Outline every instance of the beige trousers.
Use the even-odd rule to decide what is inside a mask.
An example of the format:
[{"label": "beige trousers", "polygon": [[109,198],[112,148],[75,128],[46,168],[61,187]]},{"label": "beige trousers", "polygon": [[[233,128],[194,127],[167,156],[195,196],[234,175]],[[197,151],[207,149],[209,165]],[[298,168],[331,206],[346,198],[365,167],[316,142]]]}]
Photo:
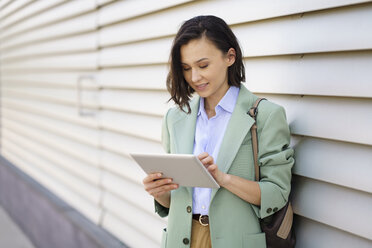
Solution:
[{"label": "beige trousers", "polygon": [[210,248],[212,247],[211,243],[210,232],[209,226],[202,226],[199,222],[199,221],[193,219],[192,222],[191,244],[191,248]]}]

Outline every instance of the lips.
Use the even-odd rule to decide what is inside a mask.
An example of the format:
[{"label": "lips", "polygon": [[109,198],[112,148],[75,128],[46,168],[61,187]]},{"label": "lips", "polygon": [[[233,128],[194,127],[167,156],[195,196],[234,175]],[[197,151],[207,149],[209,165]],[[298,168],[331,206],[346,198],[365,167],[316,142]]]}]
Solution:
[{"label": "lips", "polygon": [[209,83],[203,83],[205,84],[195,85],[196,90],[201,91],[205,90]]}]

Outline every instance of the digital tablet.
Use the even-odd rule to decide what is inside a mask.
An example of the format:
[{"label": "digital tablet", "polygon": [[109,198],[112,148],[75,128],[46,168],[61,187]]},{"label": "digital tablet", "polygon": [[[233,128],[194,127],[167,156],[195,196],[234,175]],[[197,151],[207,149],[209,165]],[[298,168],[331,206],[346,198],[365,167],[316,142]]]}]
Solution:
[{"label": "digital tablet", "polygon": [[217,188],[221,187],[218,184],[200,161],[195,155],[187,154],[150,154],[130,153],[131,156],[144,171],[148,174],[159,172],[163,173],[163,178],[172,178],[174,183],[178,184],[181,186],[195,187],[212,188]]}]

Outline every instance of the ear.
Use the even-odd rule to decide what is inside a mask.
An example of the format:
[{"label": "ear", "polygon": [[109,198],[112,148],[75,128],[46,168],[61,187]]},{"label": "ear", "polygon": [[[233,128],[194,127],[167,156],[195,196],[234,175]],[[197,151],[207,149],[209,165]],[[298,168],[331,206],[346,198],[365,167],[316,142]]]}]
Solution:
[{"label": "ear", "polygon": [[236,56],[236,52],[234,48],[230,48],[227,52],[226,54],[227,62],[228,66],[230,66],[234,64],[235,62]]}]

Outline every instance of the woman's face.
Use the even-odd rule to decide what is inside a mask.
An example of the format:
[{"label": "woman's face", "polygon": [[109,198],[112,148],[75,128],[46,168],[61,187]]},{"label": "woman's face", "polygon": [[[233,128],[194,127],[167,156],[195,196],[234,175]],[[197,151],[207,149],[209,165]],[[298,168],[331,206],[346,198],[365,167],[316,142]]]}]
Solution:
[{"label": "woman's face", "polygon": [[207,101],[213,99],[214,104],[217,104],[227,91],[229,87],[228,82],[228,67],[232,65],[235,61],[235,51],[232,47],[226,54],[220,50],[211,42],[206,37],[189,41],[186,45],[181,46],[180,50],[181,58],[181,63],[185,80],[201,97],[207,98]]}]

